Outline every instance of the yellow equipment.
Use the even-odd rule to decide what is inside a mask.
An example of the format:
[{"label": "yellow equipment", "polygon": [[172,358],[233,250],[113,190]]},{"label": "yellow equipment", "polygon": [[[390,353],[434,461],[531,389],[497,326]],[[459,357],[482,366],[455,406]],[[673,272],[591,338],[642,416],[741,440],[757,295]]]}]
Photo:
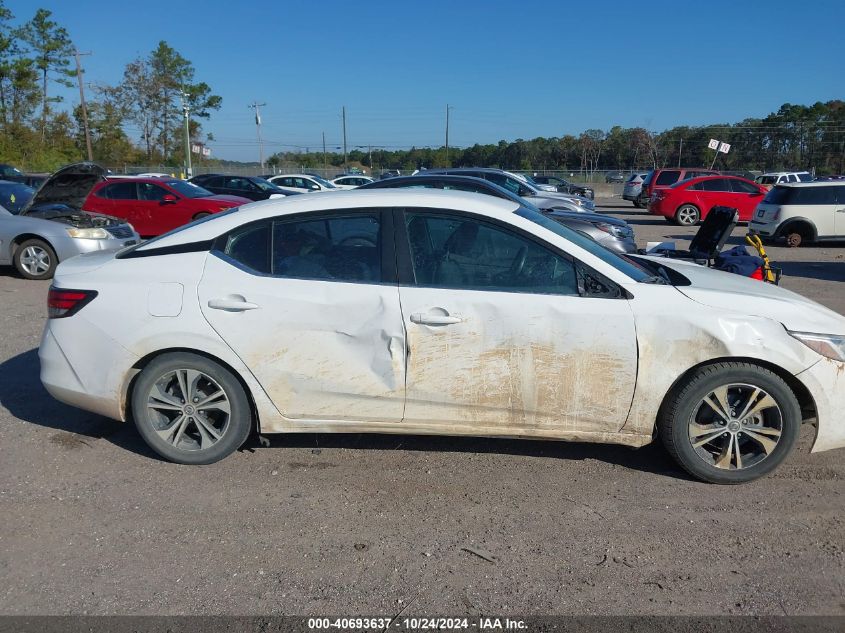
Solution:
[{"label": "yellow equipment", "polygon": [[773,268],[763,246],[762,241],[758,235],[754,234],[746,234],[745,241],[757,251],[760,257],[764,262],[762,269],[763,275],[763,280],[768,283],[779,284],[780,278],[782,273],[781,269]]}]

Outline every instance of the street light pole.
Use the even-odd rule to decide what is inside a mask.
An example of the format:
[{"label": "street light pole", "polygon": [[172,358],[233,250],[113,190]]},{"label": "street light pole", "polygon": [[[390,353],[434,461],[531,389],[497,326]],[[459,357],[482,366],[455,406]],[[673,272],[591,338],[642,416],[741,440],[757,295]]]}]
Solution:
[{"label": "street light pole", "polygon": [[347,155],[347,146],[346,123],[346,116],[345,107],[343,105],[342,110],[343,141],[344,167],[344,172],[348,172]]},{"label": "street light pole", "polygon": [[186,178],[190,178],[193,176],[192,171],[190,142],[189,121],[190,107],[187,100],[187,94],[183,91],[181,94],[182,103],[184,118],[184,133],[185,155],[185,170]]},{"label": "street light pole", "polygon": [[257,136],[259,148],[259,159],[261,170],[264,171],[264,163],[263,144],[260,132],[261,123],[260,112],[260,107],[266,106],[266,103],[257,103],[255,101],[247,107],[255,109],[255,119],[257,130]]},{"label": "street light pole", "polygon": [[81,52],[75,48],[74,53],[76,64],[76,71],[80,94],[80,103],[82,111],[85,137],[88,161],[93,161],[93,155],[89,127],[88,115],[83,86],[83,72],[80,61],[80,56],[91,55],[91,52]]},{"label": "street light pole", "polygon": [[447,103],[446,108],[446,120],[445,143],[445,157],[446,167],[449,167],[449,158],[448,160],[449,152],[449,116],[451,107]]}]

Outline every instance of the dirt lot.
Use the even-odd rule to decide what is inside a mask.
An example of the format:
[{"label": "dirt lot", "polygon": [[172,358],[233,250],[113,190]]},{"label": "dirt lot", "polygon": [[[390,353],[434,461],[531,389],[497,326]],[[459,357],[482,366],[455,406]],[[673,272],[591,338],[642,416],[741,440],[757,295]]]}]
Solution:
[{"label": "dirt lot", "polygon": [[[673,465],[658,444],[636,451],[619,447],[526,441],[406,437],[313,435],[275,438],[272,447],[244,450],[214,466],[184,467],[161,462],[145,447],[132,428],[56,403],[40,387],[36,350],[44,320],[47,283],[25,282],[6,268],[0,271],[0,613],[265,614],[443,614],[845,614],[845,449],[809,456],[810,429],[805,429],[799,449],[772,477],[746,486],[722,487],[692,482]],[[845,314],[845,245],[771,251],[787,275],[782,283]],[[604,201],[600,208],[634,223],[638,240],[682,239],[692,233],[619,202]]]}]

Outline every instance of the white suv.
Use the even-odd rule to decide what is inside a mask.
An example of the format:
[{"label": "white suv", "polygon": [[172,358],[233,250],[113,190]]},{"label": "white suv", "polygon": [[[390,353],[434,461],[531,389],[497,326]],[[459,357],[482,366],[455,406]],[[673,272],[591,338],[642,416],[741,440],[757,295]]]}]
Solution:
[{"label": "white suv", "polygon": [[813,180],[812,175],[808,172],[772,172],[763,174],[755,178],[755,182],[771,189],[774,185],[802,182],[809,182]]},{"label": "white suv", "polygon": [[781,185],[776,185],[756,208],[749,226],[749,232],[771,239],[785,238],[789,246],[796,247],[804,243],[845,238],[845,184],[834,182],[812,182]]}]

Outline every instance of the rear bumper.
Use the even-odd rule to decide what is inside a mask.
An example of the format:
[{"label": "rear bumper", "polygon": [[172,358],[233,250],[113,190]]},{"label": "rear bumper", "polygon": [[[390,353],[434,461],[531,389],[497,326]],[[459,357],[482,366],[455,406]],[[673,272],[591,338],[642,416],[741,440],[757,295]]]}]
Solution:
[{"label": "rear bumper", "polygon": [[108,337],[101,330],[78,315],[64,319],[50,319],[45,328],[39,349],[39,358],[41,367],[40,378],[47,392],[61,402],[117,420],[125,419],[123,397],[125,390],[125,382],[132,365],[139,359]]},{"label": "rear bumper", "polygon": [[812,366],[795,376],[808,388],[815,402],[817,411],[817,427],[816,436],[811,452],[819,452],[832,449],[845,447],[845,363],[824,358]]},{"label": "rear bumper", "polygon": [[765,237],[775,237],[777,234],[777,226],[775,225],[764,223],[759,223],[752,220],[748,225],[748,233],[755,234]]}]

